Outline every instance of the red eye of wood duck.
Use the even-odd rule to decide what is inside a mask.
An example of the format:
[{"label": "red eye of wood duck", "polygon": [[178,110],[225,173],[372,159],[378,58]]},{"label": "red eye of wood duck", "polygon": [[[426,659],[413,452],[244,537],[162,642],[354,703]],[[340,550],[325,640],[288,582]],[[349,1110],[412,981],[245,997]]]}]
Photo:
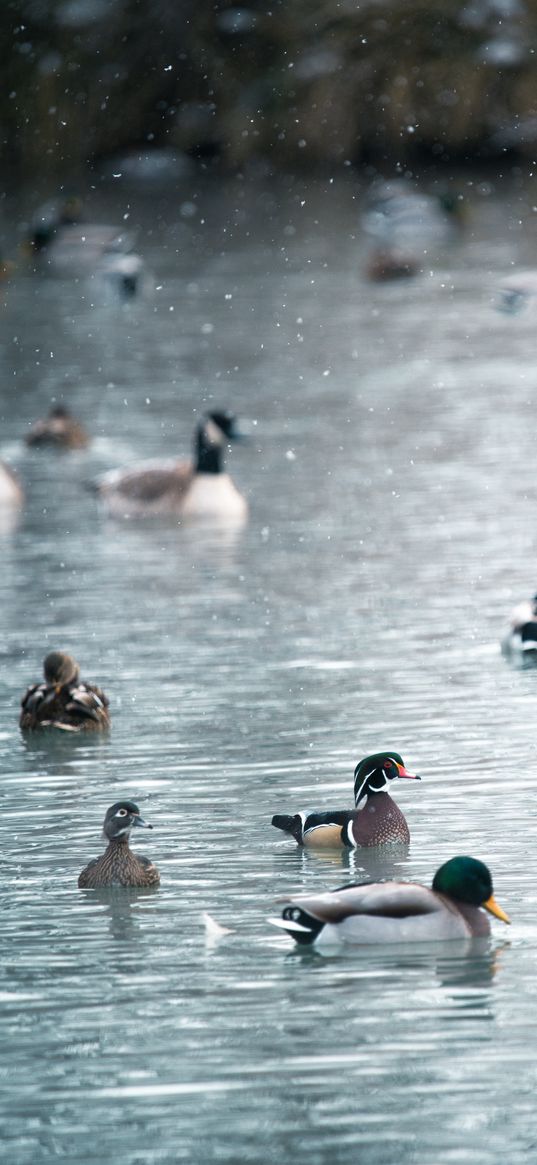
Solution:
[{"label": "red eye of wood duck", "polygon": [[388,794],[389,781],[400,778],[419,780],[420,778],[408,772],[400,755],[394,751],[386,751],[365,757],[356,767],[354,775],[355,809],[316,812],[306,811],[292,815],[275,815],[272,820],[273,825],[293,837],[298,844],[318,848],[374,846],[389,844],[408,844],[411,836],[403,813]]}]

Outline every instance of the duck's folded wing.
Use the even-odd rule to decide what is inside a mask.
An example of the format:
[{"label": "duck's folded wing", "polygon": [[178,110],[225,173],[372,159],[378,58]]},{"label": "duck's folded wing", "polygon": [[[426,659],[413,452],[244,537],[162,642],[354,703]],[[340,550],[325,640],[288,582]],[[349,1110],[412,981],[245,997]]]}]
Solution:
[{"label": "duck's folded wing", "polygon": [[80,684],[79,686],[70,690],[69,694],[69,698],[64,708],[68,714],[87,717],[98,721],[102,716],[108,703],[108,699],[100,689],[92,685],[86,684]]},{"label": "duck's folded wing", "polygon": [[288,906],[296,907],[323,923],[339,923],[350,916],[365,915],[378,917],[397,918],[433,914],[444,909],[442,901],[428,888],[415,883],[386,882],[351,886],[338,890],[318,895],[302,895],[285,900]]}]

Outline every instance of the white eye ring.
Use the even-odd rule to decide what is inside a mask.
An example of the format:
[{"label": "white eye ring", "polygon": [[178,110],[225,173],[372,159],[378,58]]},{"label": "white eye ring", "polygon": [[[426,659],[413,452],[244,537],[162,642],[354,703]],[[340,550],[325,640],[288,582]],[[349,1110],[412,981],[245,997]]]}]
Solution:
[{"label": "white eye ring", "polygon": [[124,817],[128,815],[128,811],[124,808],[120,808],[122,809],[119,809],[116,815],[116,816],[120,817]]}]

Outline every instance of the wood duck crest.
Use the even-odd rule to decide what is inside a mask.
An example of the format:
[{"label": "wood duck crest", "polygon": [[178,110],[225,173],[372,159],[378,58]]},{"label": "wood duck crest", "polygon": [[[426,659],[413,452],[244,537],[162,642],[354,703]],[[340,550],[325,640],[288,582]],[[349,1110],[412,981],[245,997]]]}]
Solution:
[{"label": "wood duck crest", "polygon": [[[388,792],[391,780],[402,778],[416,780],[421,779],[407,771],[400,755],[393,750],[373,754],[361,760],[355,768],[354,781],[355,809],[318,812],[305,811],[292,815],[275,815],[272,819],[273,825],[294,837],[298,844],[320,848],[374,846],[388,844],[409,844],[410,834],[405,817]],[[365,805],[359,807],[365,797]]]},{"label": "wood duck crest", "polygon": [[103,825],[103,833],[108,842],[107,850],[97,859],[92,860],[80,874],[77,885],[81,888],[95,888],[119,885],[127,887],[157,886],[160,882],[160,876],[154,864],[147,858],[131,851],[129,844],[129,836],[133,827],[154,828],[142,818],[139,807],[132,801],[126,800],[114,803],[107,811]]},{"label": "wood duck crest", "polygon": [[70,654],[59,651],[52,651],[46,657],[43,665],[44,681],[28,688],[21,701],[20,728],[26,731],[49,728],[72,732],[87,731],[104,731],[109,727],[110,717],[108,709],[109,701],[103,691],[95,685],[80,680],[80,669],[78,663]]}]

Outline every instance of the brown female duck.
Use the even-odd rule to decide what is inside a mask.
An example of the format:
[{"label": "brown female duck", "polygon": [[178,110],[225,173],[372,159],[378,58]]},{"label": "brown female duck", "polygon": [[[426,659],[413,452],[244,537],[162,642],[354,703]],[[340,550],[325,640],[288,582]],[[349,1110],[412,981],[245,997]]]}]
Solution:
[{"label": "brown female duck", "polygon": [[[405,816],[387,792],[391,780],[402,778],[416,780],[421,779],[407,771],[400,755],[394,751],[369,755],[357,764],[354,774],[355,809],[316,812],[306,811],[290,815],[275,815],[272,819],[272,824],[294,838],[299,845],[318,848],[346,847],[351,848],[406,843],[411,839]],[[360,803],[365,797],[365,804],[359,809]]]},{"label": "brown female duck", "polygon": [[47,416],[36,421],[30,429],[25,438],[26,444],[30,446],[47,446],[62,449],[83,449],[89,444],[89,437],[81,424],[76,420],[65,406],[58,405],[51,408]]},{"label": "brown female duck", "polygon": [[67,653],[55,651],[48,654],[44,661],[44,682],[30,686],[21,700],[20,728],[25,731],[48,729],[56,729],[72,732],[105,730],[110,726],[109,701],[103,691],[97,686],[80,680],[79,664]]},{"label": "brown female duck", "polygon": [[133,887],[158,886],[160,882],[159,872],[149,859],[130,850],[129,843],[129,835],[133,827],[154,828],[141,818],[139,807],[133,802],[125,800],[116,803],[108,809],[104,821],[103,832],[108,841],[108,847],[100,857],[89,862],[78,878],[78,887],[83,888],[96,888],[116,886]]}]

